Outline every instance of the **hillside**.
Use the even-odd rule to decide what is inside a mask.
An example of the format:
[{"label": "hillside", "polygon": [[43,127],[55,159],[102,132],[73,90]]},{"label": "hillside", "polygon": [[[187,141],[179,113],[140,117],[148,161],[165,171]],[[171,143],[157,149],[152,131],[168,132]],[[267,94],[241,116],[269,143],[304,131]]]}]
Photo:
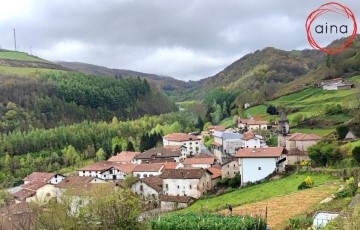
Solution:
[{"label": "hillside", "polygon": [[[270,47],[259,50],[244,56],[230,65],[220,72],[211,77],[200,80],[198,87],[187,91],[187,95],[181,98],[183,100],[201,99],[211,90],[215,88],[223,88],[227,91],[237,94],[235,103],[240,106],[246,103],[258,104],[289,93],[298,91],[306,85],[307,86],[320,83],[324,79],[328,79],[340,76],[344,78],[354,76],[359,74],[360,64],[360,49],[359,34],[354,41],[352,47],[336,55],[327,55],[323,52],[315,50],[299,50],[285,51]],[[329,46],[335,45],[343,41],[343,39],[332,42]]]},{"label": "hillside", "polygon": [[152,83],[158,86],[165,91],[181,91],[190,88],[194,86],[193,82],[191,83],[175,79],[171,77],[165,76],[160,76],[155,74],[151,74],[134,71],[130,70],[118,69],[113,69],[95,65],[77,62],[69,62],[59,61],[58,64],[64,67],[75,70],[81,72],[95,75],[104,76],[114,77],[116,76],[125,78],[129,77],[138,76],[141,78],[145,79],[150,83]]},{"label": "hillside", "polygon": [[176,111],[177,107],[156,87],[152,86],[146,81],[137,77],[131,78],[108,78],[78,73],[59,65],[25,53],[1,50],[0,57],[0,132],[10,132],[17,129],[26,130],[33,128],[46,128],[55,127],[60,124],[71,124],[87,120],[98,121],[102,120],[109,121],[115,116],[121,119],[136,118],[145,114],[158,114]]}]

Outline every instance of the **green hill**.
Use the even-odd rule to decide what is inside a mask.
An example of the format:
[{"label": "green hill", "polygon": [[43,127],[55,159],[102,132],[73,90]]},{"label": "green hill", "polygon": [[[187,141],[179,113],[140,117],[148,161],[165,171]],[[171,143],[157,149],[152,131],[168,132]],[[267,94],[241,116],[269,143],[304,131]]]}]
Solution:
[{"label": "green hill", "polygon": [[25,53],[0,50],[0,132],[10,132],[18,129],[25,130],[36,128],[48,128],[55,127],[61,124],[71,124],[87,120],[99,121],[103,120],[108,121],[115,116],[121,119],[136,118],[145,114],[158,114],[176,111],[177,107],[155,86],[151,86],[148,82],[137,77],[119,78],[107,78],[79,73],[59,65]]}]

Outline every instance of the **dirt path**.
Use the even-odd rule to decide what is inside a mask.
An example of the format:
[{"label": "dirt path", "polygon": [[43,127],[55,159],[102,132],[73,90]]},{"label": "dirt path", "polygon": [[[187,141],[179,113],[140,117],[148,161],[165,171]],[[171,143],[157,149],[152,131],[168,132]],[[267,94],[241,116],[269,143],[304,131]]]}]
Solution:
[{"label": "dirt path", "polygon": [[[276,227],[285,222],[290,218],[310,210],[313,205],[317,204],[324,199],[329,196],[336,191],[340,186],[336,184],[332,183],[330,184],[324,185],[310,189],[300,191],[289,194],[282,196],[271,198],[267,200],[262,201],[241,206],[233,208],[233,213],[240,215],[259,215],[263,217],[265,216],[265,206],[268,209],[267,214],[267,218],[268,224],[271,229],[277,229]],[[221,213],[228,213],[224,209]]]}]

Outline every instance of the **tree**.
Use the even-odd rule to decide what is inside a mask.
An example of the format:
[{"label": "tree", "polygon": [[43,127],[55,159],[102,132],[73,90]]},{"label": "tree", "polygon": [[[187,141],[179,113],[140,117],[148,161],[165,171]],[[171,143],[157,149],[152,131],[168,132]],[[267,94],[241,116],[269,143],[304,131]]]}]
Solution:
[{"label": "tree", "polygon": [[341,125],[337,127],[336,126],[336,130],[339,140],[341,140],[345,138],[345,137],[349,131],[349,127],[345,125]]},{"label": "tree", "polygon": [[135,151],[135,149],[133,144],[130,140],[127,144],[127,149],[125,150],[130,151]]},{"label": "tree", "polygon": [[278,112],[275,106],[271,105],[268,107],[266,112],[271,115],[277,115],[278,113]]},{"label": "tree", "polygon": [[356,161],[360,163],[360,146],[357,146],[353,148],[352,153],[353,156]]},{"label": "tree", "polygon": [[96,157],[97,161],[105,160],[105,155],[106,155],[104,150],[102,149],[104,148],[100,148],[96,153]]}]

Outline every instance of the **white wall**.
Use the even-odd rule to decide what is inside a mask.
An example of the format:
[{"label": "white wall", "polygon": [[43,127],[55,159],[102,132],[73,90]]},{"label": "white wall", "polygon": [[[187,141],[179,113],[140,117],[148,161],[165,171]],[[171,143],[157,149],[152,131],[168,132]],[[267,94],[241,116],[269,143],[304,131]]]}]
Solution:
[{"label": "white wall", "polygon": [[223,146],[224,154],[226,149],[226,153],[233,155],[235,154],[235,149],[237,149],[241,147],[243,143],[244,142],[240,139],[228,139],[224,141]]},{"label": "white wall", "polygon": [[64,177],[60,175],[55,175],[53,178],[52,177],[48,183],[53,184],[57,184],[61,182],[65,177]]},{"label": "white wall", "polygon": [[56,197],[56,188],[51,184],[47,184],[42,187],[38,189],[37,190],[35,196],[27,198],[26,197],[26,202],[36,202],[40,204],[42,204],[48,202],[51,198]]},{"label": "white wall", "polygon": [[190,154],[194,155],[195,154],[200,153],[200,142],[203,140],[192,140],[179,142],[173,141],[169,141],[163,138],[163,145],[183,145],[187,148],[182,151],[186,153],[186,156],[189,156]]},{"label": "white wall", "polygon": [[[100,171],[79,171],[79,174],[77,174],[81,177],[89,176],[90,177],[99,178],[107,180],[111,180],[115,179],[117,180],[124,179],[127,174],[116,169],[112,168],[108,170],[101,173]],[[115,174],[115,178],[113,177]]]},{"label": "white wall", "polygon": [[276,170],[276,158],[239,158],[239,163],[241,178],[242,184],[249,182],[253,182],[264,179],[267,176],[272,173]]},{"label": "white wall", "polygon": [[150,172],[138,172],[134,171],[133,173],[134,177],[145,178],[143,177],[157,176],[161,174],[161,171],[155,172],[154,171]]},{"label": "white wall", "polygon": [[258,138],[254,138],[249,140],[244,140],[244,142],[242,146],[244,148],[260,148],[260,139]]},{"label": "white wall", "polygon": [[201,168],[205,169],[211,167],[211,164],[188,164],[184,166],[187,167]]},{"label": "white wall", "polygon": [[131,188],[133,192],[134,193],[140,196],[141,198],[142,199],[146,201],[154,201],[154,200],[158,202],[159,200],[159,195],[157,191],[141,181],[137,181],[139,182],[134,183]]}]

